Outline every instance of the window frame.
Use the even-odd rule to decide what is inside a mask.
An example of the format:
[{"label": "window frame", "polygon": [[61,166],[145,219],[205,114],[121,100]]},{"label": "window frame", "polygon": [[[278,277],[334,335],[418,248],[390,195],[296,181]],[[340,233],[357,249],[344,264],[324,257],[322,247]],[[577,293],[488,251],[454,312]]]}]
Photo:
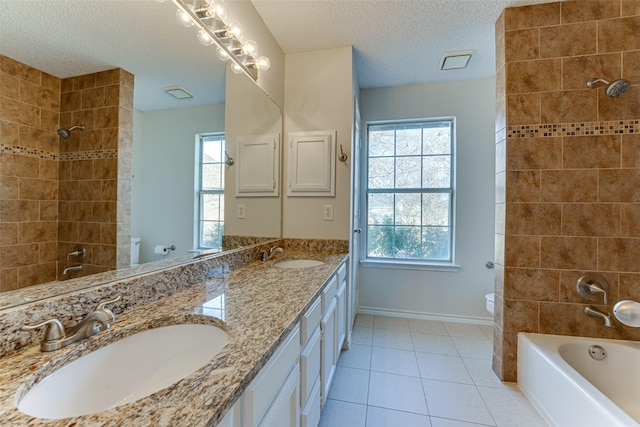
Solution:
[{"label": "window frame", "polygon": [[[197,152],[198,156],[196,160],[196,172],[197,176],[196,183],[196,197],[197,199],[195,217],[195,240],[197,244],[197,249],[202,250],[217,250],[222,251],[222,237],[224,230],[224,211],[223,206],[219,207],[218,220],[212,222],[218,222],[222,227],[220,242],[219,247],[204,246],[203,241],[204,223],[213,221],[204,219],[204,197],[207,195],[221,195],[224,201],[224,191],[225,181],[224,176],[226,163],[224,158],[226,151],[225,132],[209,132],[196,135]],[[220,164],[222,169],[222,183],[221,188],[207,189],[203,189],[203,166],[206,164]],[[204,144],[208,138],[210,139],[217,138],[222,142],[220,162],[212,162],[204,163]]]},{"label": "window frame", "polygon": [[[364,232],[364,242],[362,265],[368,267],[391,268],[444,271],[458,271],[461,267],[455,263],[456,253],[455,249],[456,223],[456,165],[457,161],[456,144],[456,118],[452,116],[413,119],[374,121],[367,122],[366,141],[364,152],[363,194],[365,210],[362,220]],[[369,256],[369,242],[370,238],[369,227],[369,204],[370,194],[390,194],[394,195],[399,193],[428,194],[449,193],[449,209],[448,216],[449,238],[449,259],[397,257],[393,256]],[[370,181],[369,173],[370,157],[370,145],[369,140],[371,127],[390,126],[397,127],[414,125],[419,126],[437,122],[448,122],[450,127],[449,180],[449,187],[423,187],[413,188],[397,187],[395,172],[393,187],[369,189]],[[395,148],[396,139],[394,135],[394,150],[393,155],[388,157],[395,159],[399,157]],[[422,150],[419,155],[422,164],[425,155]],[[394,213],[393,228],[397,226]],[[420,225],[421,229],[424,227],[421,220]]]}]

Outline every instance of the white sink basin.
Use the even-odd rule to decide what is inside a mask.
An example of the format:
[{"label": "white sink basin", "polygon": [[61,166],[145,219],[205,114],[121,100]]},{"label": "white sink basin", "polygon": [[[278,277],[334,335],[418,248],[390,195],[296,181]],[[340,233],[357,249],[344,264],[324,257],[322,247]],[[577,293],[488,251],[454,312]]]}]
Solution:
[{"label": "white sink basin", "polygon": [[84,356],[53,372],[28,391],[18,404],[18,409],[28,415],[41,418],[56,419],[92,414],[143,398],[167,387],[188,376],[203,366],[223,349],[228,341],[227,333],[215,326],[196,324],[179,324],[147,330],[121,339]]},{"label": "white sink basin", "polygon": [[274,264],[275,267],[284,268],[304,268],[313,267],[325,264],[324,262],[316,260],[304,259],[297,259],[293,260],[286,260],[280,261]]}]

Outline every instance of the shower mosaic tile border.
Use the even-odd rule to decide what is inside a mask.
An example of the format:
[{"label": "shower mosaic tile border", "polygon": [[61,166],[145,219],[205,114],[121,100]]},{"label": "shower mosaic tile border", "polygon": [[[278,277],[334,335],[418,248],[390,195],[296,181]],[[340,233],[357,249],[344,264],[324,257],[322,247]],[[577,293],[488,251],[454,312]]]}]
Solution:
[{"label": "shower mosaic tile border", "polygon": [[507,130],[507,139],[520,138],[530,138],[551,137],[574,136],[609,135],[622,134],[640,134],[640,120],[618,120],[614,121],[584,122],[572,123],[540,124],[508,126]]},{"label": "shower mosaic tile border", "polygon": [[71,160],[84,160],[99,159],[118,158],[118,150],[113,149],[101,150],[83,151],[75,152],[57,153],[14,145],[0,144],[0,154],[15,154],[34,158],[50,160],[62,160],[66,161]]}]

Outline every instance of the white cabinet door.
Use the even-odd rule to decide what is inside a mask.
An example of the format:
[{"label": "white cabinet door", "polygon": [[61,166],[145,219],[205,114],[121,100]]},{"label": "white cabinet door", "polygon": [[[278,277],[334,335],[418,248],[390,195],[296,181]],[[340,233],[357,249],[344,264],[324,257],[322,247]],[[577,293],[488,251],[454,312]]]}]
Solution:
[{"label": "white cabinet door", "polygon": [[220,427],[242,427],[241,416],[241,411],[242,399],[241,397],[227,413],[223,418],[218,425]]},{"label": "white cabinet door", "polygon": [[335,346],[336,354],[336,362],[339,357],[339,355],[345,341],[346,335],[347,313],[347,304],[346,281],[342,281],[336,295],[336,348]]},{"label": "white cabinet door", "polygon": [[300,427],[300,414],[299,403],[300,399],[299,388],[300,377],[298,364],[292,370],[286,380],[265,416],[258,426],[263,427]]},{"label": "white cabinet door", "polygon": [[335,371],[337,361],[336,354],[336,302],[334,297],[329,303],[321,322],[322,341],[321,342],[321,397],[322,407],[324,407]]}]

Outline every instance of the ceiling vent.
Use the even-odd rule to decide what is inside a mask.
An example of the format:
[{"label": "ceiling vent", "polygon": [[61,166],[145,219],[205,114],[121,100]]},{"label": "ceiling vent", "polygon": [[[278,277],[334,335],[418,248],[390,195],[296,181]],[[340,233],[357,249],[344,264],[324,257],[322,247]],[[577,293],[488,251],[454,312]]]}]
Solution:
[{"label": "ceiling vent", "polygon": [[184,99],[193,98],[193,94],[191,92],[184,88],[180,86],[173,86],[169,87],[166,87],[162,89],[168,94],[172,96],[177,99]]},{"label": "ceiling vent", "polygon": [[465,51],[448,52],[443,55],[440,64],[440,70],[448,70],[461,69],[466,68],[475,50],[463,50]]}]

